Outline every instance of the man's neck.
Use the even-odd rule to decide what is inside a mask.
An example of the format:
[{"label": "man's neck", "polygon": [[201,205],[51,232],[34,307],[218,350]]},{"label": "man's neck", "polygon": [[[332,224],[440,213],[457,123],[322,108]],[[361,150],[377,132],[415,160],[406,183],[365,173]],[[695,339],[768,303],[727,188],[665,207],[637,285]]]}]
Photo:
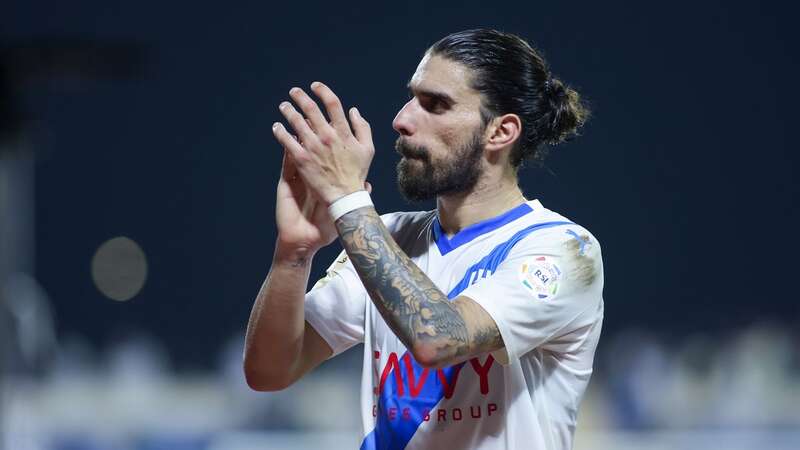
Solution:
[{"label": "man's neck", "polygon": [[517,183],[516,177],[503,177],[500,181],[491,183],[479,182],[473,190],[468,193],[455,195],[441,196],[437,198],[437,208],[440,225],[447,235],[451,236],[468,226],[499,215],[521,204],[526,200]]}]

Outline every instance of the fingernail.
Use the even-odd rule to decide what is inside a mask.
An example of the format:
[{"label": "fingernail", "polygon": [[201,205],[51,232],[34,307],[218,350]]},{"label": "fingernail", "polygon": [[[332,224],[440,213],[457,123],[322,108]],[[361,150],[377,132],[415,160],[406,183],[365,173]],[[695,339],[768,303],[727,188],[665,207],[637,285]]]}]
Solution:
[{"label": "fingernail", "polygon": [[283,110],[289,106],[289,103],[284,101],[279,105],[279,109]]},{"label": "fingernail", "polygon": [[359,110],[355,107],[352,108],[353,111],[357,116],[361,117]]},{"label": "fingernail", "polygon": [[290,94],[297,93],[301,90],[300,89],[296,87],[294,87],[289,90],[289,92]]},{"label": "fingernail", "polygon": [[280,124],[277,122],[272,125],[272,127],[273,131],[277,131],[280,127]]},{"label": "fingernail", "polygon": [[311,88],[315,89],[321,85],[321,83],[317,81],[311,83]]}]

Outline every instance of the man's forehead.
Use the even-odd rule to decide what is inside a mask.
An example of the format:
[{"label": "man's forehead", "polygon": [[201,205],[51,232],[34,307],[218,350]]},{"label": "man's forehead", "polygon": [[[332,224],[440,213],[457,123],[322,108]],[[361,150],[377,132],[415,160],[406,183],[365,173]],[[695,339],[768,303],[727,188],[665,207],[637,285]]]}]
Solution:
[{"label": "man's forehead", "polygon": [[454,99],[463,99],[468,96],[478,94],[470,85],[471,77],[470,69],[459,63],[443,57],[426,53],[408,84],[409,88],[429,91],[446,93]]}]

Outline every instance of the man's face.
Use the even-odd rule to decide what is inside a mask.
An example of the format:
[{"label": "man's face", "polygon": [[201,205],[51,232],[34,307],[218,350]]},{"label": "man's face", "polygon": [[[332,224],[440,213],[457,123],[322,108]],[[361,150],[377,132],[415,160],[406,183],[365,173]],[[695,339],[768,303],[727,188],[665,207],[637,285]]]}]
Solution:
[{"label": "man's face", "polygon": [[415,201],[431,199],[437,196],[465,192],[473,188],[477,182],[481,172],[485,129],[480,118],[480,94],[469,86],[471,73],[465,66],[441,57],[425,55],[409,83],[411,98],[398,113],[393,122],[393,128],[401,134],[396,143],[396,150],[403,156],[397,167],[399,189],[407,199]]}]

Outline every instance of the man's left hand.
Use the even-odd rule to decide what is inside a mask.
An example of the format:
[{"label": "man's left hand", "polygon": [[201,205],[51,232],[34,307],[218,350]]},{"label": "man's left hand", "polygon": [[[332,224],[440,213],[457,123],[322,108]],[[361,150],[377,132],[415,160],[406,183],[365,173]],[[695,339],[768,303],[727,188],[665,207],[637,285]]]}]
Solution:
[{"label": "man's left hand", "polygon": [[282,124],[276,122],[272,127],[274,135],[292,159],[300,175],[313,196],[326,206],[346,195],[364,188],[366,176],[374,153],[374,147],[369,123],[362,117],[356,108],[349,109],[349,123],[339,99],[325,84],[316,82],[311,85],[312,92],[323,102],[330,122],[325,117],[315,101],[300,88],[292,88],[289,92],[291,98],[300,109],[300,112],[289,101],[281,103],[279,109],[297,135],[296,140]]}]

